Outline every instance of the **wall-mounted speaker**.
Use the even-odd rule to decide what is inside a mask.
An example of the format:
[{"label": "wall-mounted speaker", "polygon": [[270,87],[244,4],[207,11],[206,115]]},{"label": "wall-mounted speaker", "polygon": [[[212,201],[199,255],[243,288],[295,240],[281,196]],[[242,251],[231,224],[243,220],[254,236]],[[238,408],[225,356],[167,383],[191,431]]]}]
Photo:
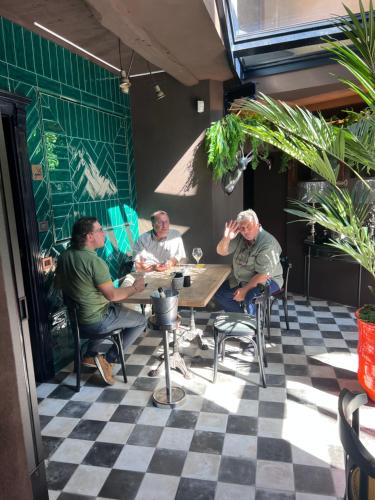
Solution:
[{"label": "wall-mounted speaker", "polygon": [[254,98],[255,96],[256,88],[255,83],[251,82],[236,87],[230,88],[224,91],[224,105],[225,115],[229,110],[231,105],[234,100],[247,97],[250,98]]}]

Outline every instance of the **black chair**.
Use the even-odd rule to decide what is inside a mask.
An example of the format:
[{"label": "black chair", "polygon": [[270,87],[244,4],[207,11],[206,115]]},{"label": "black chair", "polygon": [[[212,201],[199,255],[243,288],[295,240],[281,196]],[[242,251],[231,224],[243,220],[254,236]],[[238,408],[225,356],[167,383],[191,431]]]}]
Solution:
[{"label": "black chair", "polygon": [[284,279],[283,287],[279,290],[275,292],[270,294],[268,305],[267,315],[268,337],[270,339],[270,324],[271,312],[274,302],[279,299],[282,300],[283,304],[284,313],[285,317],[286,329],[289,330],[288,307],[287,308],[288,296],[288,283],[290,271],[292,269],[292,265],[289,261],[288,256],[280,257],[280,262],[282,266],[283,270],[283,281]]},{"label": "black chair", "polygon": [[345,500],[375,500],[375,459],[362,444],[359,437],[359,408],[363,405],[367,403],[368,399],[366,393],[352,393],[344,388],[339,395],[338,412],[340,440],[344,449],[345,459],[346,489]]},{"label": "black chair", "polygon": [[[124,382],[127,383],[127,379],[125,365],[124,354],[121,336],[122,330],[118,329],[113,330],[105,334],[94,334],[88,335],[86,334],[81,336],[77,316],[79,305],[68,296],[64,295],[63,297],[64,303],[67,309],[74,341],[74,370],[76,373],[76,384],[75,388],[76,392],[80,392],[80,382],[82,353],[82,349],[89,340],[109,340],[116,346],[118,355],[121,363]],[[83,341],[82,346],[81,341]]]},{"label": "black chair", "polygon": [[214,368],[213,383],[216,383],[219,351],[221,353],[223,361],[225,358],[225,341],[229,338],[234,338],[249,337],[250,341],[254,348],[254,353],[258,358],[260,377],[263,387],[266,387],[266,378],[264,369],[267,365],[264,336],[263,332],[269,299],[269,287],[265,285],[263,293],[254,299],[256,307],[256,317],[243,313],[227,313],[219,315],[215,320],[213,326],[214,344]]}]

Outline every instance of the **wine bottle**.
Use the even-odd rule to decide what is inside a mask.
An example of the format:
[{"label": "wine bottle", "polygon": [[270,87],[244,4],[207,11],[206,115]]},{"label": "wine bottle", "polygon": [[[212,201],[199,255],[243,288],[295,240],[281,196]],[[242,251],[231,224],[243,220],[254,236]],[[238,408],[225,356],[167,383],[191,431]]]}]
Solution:
[{"label": "wine bottle", "polygon": [[160,297],[161,298],[166,298],[166,295],[164,289],[161,287],[159,287],[158,290]]}]

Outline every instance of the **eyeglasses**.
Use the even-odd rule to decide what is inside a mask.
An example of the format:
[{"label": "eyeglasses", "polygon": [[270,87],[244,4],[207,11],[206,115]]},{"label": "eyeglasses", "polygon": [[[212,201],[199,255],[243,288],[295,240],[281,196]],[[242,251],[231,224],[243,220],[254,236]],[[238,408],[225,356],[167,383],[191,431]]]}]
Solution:
[{"label": "eyeglasses", "polygon": [[104,232],[103,228],[98,228],[100,229],[96,229],[89,232],[93,233],[104,233]]}]

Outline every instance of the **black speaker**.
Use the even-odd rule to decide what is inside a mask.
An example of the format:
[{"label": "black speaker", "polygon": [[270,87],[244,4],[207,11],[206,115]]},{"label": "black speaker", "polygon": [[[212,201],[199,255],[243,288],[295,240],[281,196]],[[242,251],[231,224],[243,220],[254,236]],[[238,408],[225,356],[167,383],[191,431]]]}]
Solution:
[{"label": "black speaker", "polygon": [[255,98],[256,87],[254,82],[250,82],[234,88],[228,89],[224,91],[224,105],[225,113],[227,113],[233,101],[237,99],[244,98]]}]

